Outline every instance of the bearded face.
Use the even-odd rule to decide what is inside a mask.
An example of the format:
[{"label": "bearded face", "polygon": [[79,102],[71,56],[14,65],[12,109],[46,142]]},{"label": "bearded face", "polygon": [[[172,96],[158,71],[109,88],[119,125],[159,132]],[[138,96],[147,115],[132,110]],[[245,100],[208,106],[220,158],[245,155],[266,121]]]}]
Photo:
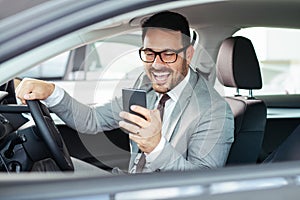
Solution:
[{"label": "bearded face", "polygon": [[[151,80],[153,89],[157,92],[161,93],[165,93],[177,86],[184,78],[187,74],[190,61],[193,54],[193,50],[192,46],[183,47],[182,40],[182,35],[180,31],[166,30],[164,29],[154,28],[148,30],[145,36],[144,41],[144,45],[143,47],[145,56],[149,56],[154,55],[153,62],[144,62],[145,71],[150,80]],[[167,62],[170,57],[172,61],[175,55],[176,57],[175,62]],[[160,52],[160,55],[157,54]]]}]

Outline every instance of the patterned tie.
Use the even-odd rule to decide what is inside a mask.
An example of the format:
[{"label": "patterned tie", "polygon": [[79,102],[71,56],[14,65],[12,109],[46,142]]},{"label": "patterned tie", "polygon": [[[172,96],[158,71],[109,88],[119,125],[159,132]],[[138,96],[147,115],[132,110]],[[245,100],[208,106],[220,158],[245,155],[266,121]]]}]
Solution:
[{"label": "patterned tie", "polygon": [[[164,94],[160,100],[158,105],[157,108],[158,109],[160,113],[161,121],[163,121],[164,110],[166,101],[170,99],[170,96],[168,94]],[[146,157],[144,153],[142,153],[140,158],[137,164],[136,169],[136,173],[141,173],[146,162]]]}]

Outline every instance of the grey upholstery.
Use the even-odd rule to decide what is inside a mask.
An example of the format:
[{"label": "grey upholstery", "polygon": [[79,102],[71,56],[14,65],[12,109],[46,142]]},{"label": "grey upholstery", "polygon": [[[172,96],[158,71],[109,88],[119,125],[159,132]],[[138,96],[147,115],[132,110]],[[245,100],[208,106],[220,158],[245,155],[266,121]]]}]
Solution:
[{"label": "grey upholstery", "polygon": [[238,95],[231,97],[224,97],[231,107],[235,120],[235,140],[228,155],[227,165],[231,165],[256,163],[258,157],[261,150],[266,120],[266,107],[263,101],[255,98],[252,95],[252,89],[260,89],[262,85],[261,75],[259,65],[254,48],[250,40],[246,38],[238,36],[239,37],[231,37],[224,40],[220,47],[216,64],[218,81],[225,86],[240,89],[246,89],[251,91],[249,96],[244,96]]}]

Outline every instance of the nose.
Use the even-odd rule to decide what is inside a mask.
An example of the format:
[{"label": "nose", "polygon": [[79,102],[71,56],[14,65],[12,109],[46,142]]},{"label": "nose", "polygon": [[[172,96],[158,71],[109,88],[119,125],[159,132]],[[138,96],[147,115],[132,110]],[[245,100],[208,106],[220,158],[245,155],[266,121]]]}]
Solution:
[{"label": "nose", "polygon": [[159,55],[157,54],[154,60],[152,65],[155,66],[159,66],[164,65],[164,63],[161,59]]}]

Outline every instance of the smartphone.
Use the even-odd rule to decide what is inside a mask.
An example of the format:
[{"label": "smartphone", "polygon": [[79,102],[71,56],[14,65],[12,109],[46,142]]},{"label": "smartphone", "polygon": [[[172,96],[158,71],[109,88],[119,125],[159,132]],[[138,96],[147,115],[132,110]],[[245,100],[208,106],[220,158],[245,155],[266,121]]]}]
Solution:
[{"label": "smartphone", "polygon": [[139,116],[144,118],[145,117],[131,110],[130,107],[132,105],[138,105],[146,108],[147,105],[146,100],[146,91],[139,89],[125,88],[127,89],[122,89],[123,106],[123,110],[130,113],[135,114]]}]

